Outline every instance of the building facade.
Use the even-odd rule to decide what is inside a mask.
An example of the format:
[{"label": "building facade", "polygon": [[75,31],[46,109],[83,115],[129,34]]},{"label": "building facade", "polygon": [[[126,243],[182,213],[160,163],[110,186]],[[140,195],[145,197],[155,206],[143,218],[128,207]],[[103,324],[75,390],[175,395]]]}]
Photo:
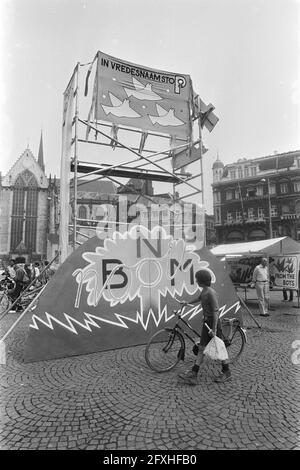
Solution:
[{"label": "building facade", "polygon": [[[28,262],[52,260],[59,252],[60,198],[60,180],[55,177],[46,177],[43,148],[43,139],[41,134],[38,157],[34,157],[33,152],[28,148],[21,154],[6,175],[2,178],[0,173],[0,260],[6,264],[10,260],[22,255]],[[169,193],[163,194],[154,194],[153,183],[149,181],[138,179],[131,179],[126,184],[119,187],[109,180],[97,180],[81,180],[77,188],[77,195],[76,214],[78,219],[76,223],[76,240],[72,232],[74,216],[74,188],[70,187],[70,216],[69,251],[96,235],[97,225],[105,216],[105,207],[112,211],[108,218],[117,220],[116,229],[120,229],[120,222],[126,225],[134,222],[146,225],[149,221],[149,229],[157,224],[164,226],[168,223],[172,232],[174,223],[167,208],[173,205],[177,201]],[[205,215],[206,245],[214,246],[216,240],[212,215]],[[188,220],[193,221],[195,209],[191,203],[190,214],[184,214],[178,223],[184,224]],[[146,213],[139,213],[139,207],[146,207]],[[158,211],[155,205],[161,206]],[[131,206],[136,204],[135,209]],[[121,209],[125,214],[121,214]]]},{"label": "building facade", "polygon": [[252,159],[240,159],[236,162],[224,166],[218,157],[213,166],[213,199],[216,236],[218,244],[251,241],[284,236],[288,236],[298,241],[300,240],[300,150],[289,152]]}]

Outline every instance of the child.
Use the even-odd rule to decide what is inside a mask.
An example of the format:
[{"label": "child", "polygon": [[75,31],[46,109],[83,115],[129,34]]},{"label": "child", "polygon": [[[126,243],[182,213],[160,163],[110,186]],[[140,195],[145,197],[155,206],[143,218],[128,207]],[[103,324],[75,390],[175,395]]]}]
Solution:
[{"label": "child", "polygon": [[[219,308],[216,290],[211,287],[211,276],[208,270],[200,270],[196,272],[195,276],[197,284],[203,289],[200,295],[200,297],[188,303],[194,303],[201,302],[203,310],[203,321],[199,351],[196,358],[195,363],[191,370],[180,374],[178,376],[190,385],[197,385],[197,375],[204,358],[203,352],[207,344],[208,344],[212,337],[216,335],[220,337]],[[228,359],[227,361],[222,361],[222,370],[219,376],[214,379],[217,383],[223,383],[231,380],[231,373],[229,369]],[[205,325],[205,322],[211,330],[210,332]]]}]

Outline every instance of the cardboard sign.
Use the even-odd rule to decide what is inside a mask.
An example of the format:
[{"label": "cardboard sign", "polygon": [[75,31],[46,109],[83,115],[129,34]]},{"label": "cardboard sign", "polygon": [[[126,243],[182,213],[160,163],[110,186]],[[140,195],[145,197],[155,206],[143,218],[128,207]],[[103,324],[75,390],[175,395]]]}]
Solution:
[{"label": "cardboard sign", "polygon": [[297,255],[288,255],[286,256],[269,256],[269,265],[270,279],[273,284],[278,287],[299,290],[299,259]]}]

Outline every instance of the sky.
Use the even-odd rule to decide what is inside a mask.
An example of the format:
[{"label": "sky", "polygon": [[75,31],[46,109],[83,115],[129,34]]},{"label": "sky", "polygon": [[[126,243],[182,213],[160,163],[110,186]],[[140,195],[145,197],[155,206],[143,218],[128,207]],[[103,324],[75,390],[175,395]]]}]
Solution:
[{"label": "sky", "polygon": [[37,158],[41,129],[43,133],[46,173],[59,176],[61,148],[62,102],[63,94],[76,63],[90,63],[98,50],[124,60],[148,67],[190,75],[195,90],[206,103],[213,103],[219,121],[213,132],[203,131],[203,142],[208,149],[203,158],[205,203],[208,212],[212,214],[212,165],[218,154],[224,165],[242,158],[253,158],[300,149],[300,2],[296,0],[44,0],[0,0],[0,57],[2,66],[0,74],[0,170],[4,175],[28,146]]}]

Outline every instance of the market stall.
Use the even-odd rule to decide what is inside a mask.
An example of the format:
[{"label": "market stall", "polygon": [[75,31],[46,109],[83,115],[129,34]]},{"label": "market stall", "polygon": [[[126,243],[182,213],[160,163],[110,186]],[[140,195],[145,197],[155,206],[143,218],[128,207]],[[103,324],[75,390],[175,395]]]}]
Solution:
[{"label": "market stall", "polygon": [[235,286],[240,287],[245,289],[245,297],[250,286],[254,268],[258,265],[262,257],[268,258],[270,278],[270,288],[278,290],[289,289],[297,291],[299,305],[299,293],[300,243],[289,237],[278,238],[241,243],[219,245],[210,250],[211,252],[226,264],[226,268]]}]

